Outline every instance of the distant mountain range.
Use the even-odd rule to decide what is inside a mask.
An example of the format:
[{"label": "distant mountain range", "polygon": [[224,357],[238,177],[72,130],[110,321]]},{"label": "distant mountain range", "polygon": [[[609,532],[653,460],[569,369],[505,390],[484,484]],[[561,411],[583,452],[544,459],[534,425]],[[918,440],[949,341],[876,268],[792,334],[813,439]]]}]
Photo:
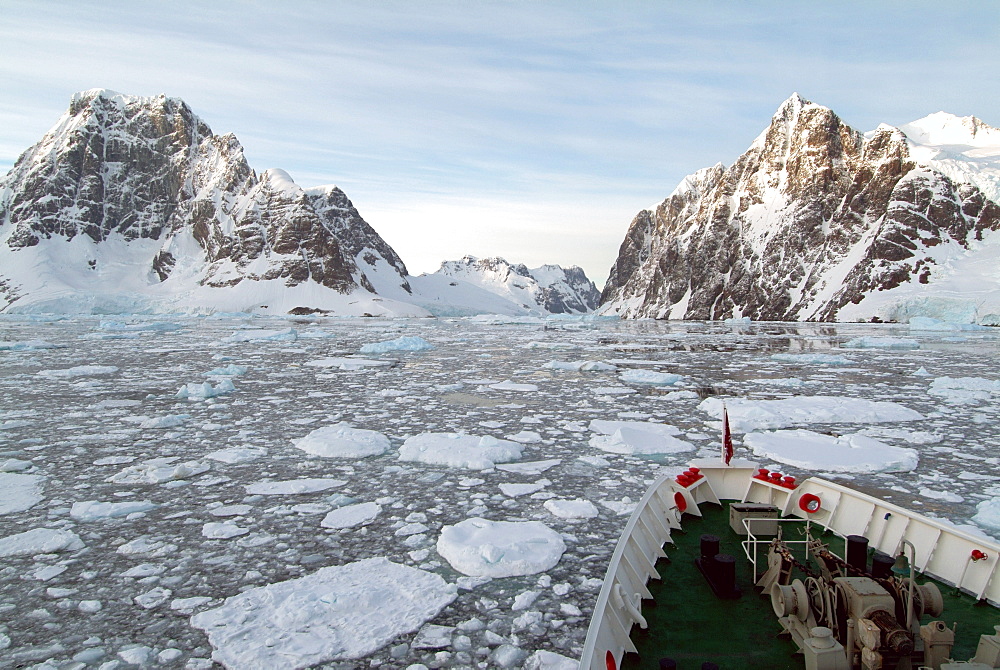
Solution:
[{"label": "distant mountain range", "polygon": [[120,313],[213,312],[316,313],[415,316],[493,312],[512,315],[589,311],[597,305],[598,291],[579,268],[547,266],[531,271],[499,259],[446,262],[437,274],[412,278],[396,252],[366,223],[343,191],[333,186],[303,189],[284,170],[253,172],[235,135],[216,135],[181,99],[128,96],[99,88],[74,95],[68,110],[40,142],[26,151],[0,183],[0,312]]},{"label": "distant mountain range", "polygon": [[768,126],[730,168],[719,164],[690,175],[657,207],[640,212],[632,221],[603,292],[599,312],[630,318],[715,319],[750,317],[755,320],[905,321],[914,316],[1000,325],[1000,132],[976,118],[937,113],[898,128],[884,125],[865,135],[845,125],[833,111],[794,95],[782,104]]}]

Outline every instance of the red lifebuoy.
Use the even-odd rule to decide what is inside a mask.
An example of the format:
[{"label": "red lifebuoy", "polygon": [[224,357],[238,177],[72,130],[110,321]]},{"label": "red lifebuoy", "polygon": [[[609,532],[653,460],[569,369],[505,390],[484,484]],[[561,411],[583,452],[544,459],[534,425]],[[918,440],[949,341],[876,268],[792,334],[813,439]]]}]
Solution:
[{"label": "red lifebuoy", "polygon": [[675,504],[680,512],[682,513],[686,511],[688,504],[685,496],[679,491],[675,493],[674,500]]},{"label": "red lifebuoy", "polygon": [[822,501],[819,496],[811,493],[804,493],[799,499],[799,508],[807,513],[812,514],[817,512],[821,509]]},{"label": "red lifebuoy", "polygon": [[617,670],[616,662],[614,656],[609,649],[606,654],[606,666],[607,670]]}]

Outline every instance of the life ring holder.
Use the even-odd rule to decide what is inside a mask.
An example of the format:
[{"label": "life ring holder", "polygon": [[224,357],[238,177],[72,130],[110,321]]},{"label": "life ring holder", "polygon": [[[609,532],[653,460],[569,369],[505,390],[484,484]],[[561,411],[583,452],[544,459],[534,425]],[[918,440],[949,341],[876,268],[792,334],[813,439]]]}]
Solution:
[{"label": "life ring holder", "polygon": [[818,512],[822,509],[822,499],[818,495],[810,493],[805,493],[799,497],[798,505],[801,510],[809,514],[814,514]]}]

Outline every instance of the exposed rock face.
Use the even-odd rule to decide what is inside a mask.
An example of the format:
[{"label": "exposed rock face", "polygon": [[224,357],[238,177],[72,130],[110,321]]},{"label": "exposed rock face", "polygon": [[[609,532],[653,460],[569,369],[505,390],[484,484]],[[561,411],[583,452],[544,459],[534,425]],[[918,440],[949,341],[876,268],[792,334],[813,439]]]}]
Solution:
[{"label": "exposed rock face", "polygon": [[[119,261],[135,264],[134,275],[150,283],[169,281],[181,265],[191,281],[205,287],[231,287],[246,281],[280,280],[288,288],[311,282],[344,295],[361,287],[375,294],[374,284],[388,282],[409,291],[405,266],[392,249],[366,224],[343,192],[335,187],[302,190],[281,170],[269,170],[258,177],[246,162],[241,145],[233,135],[216,136],[180,99],[135,97],[94,89],[74,96],[68,111],[45,137],[21,156],[10,173],[0,181],[0,243],[8,253],[84,236],[97,245],[111,241],[126,245]],[[17,277],[4,276],[0,310],[22,296]],[[90,268],[99,269],[95,253]]]},{"label": "exposed rock face", "polygon": [[913,161],[904,133],[885,125],[866,137],[847,126],[831,110],[794,96],[781,105],[768,128],[730,168],[717,165],[690,176],[654,211],[641,211],[631,224],[601,298],[602,312],[631,317],[710,319],[748,316],[756,320],[838,320],[851,307],[876,292],[892,290],[904,283],[932,283],[943,270],[941,249],[967,249],[986,232],[1000,228],[1000,207],[971,184],[955,183],[942,173]]},{"label": "exposed rock face", "polygon": [[457,278],[502,296],[529,310],[540,308],[549,313],[583,313],[596,309],[600,295],[592,281],[587,278],[583,270],[575,265],[565,269],[557,265],[545,265],[531,270],[522,264],[510,264],[505,260],[497,257],[482,259],[466,255],[460,261],[445,261],[436,274]]}]

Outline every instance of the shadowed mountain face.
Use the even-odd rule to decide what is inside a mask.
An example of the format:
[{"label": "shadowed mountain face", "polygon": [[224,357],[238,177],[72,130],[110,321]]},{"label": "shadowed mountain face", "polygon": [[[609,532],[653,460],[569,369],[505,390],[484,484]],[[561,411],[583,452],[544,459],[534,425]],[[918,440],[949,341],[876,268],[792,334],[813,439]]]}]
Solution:
[{"label": "shadowed mountain face", "polygon": [[[907,284],[910,292],[924,284],[932,296],[936,282],[950,271],[946,260],[982,240],[984,233],[1000,228],[1000,207],[973,185],[958,182],[912,159],[905,134],[885,125],[865,137],[845,124],[831,110],[794,96],[781,105],[767,129],[729,169],[719,164],[688,177],[657,209],[640,212],[631,224],[603,292],[601,312],[630,317],[713,319],[748,316],[756,320],[833,320],[877,316],[874,308],[864,313],[865,298]],[[862,303],[861,311],[844,309]]]}]

